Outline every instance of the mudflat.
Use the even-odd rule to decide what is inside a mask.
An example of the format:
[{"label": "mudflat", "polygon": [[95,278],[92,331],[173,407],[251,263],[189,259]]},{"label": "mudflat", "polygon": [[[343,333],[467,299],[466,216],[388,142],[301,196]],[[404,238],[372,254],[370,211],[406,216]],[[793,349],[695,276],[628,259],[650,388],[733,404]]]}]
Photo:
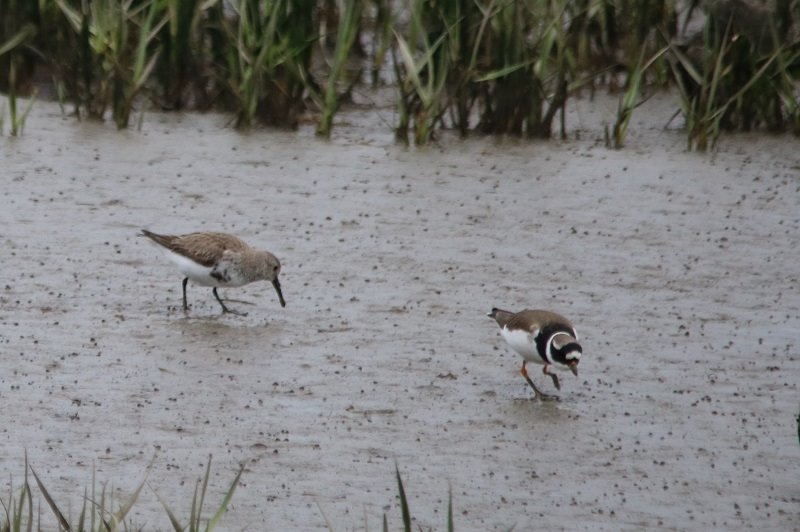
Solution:
[{"label": "mudflat", "polygon": [[[77,515],[92,473],[120,498],[135,490],[152,460],[148,482],[177,512],[187,516],[195,483],[210,453],[214,455],[207,507],[219,502],[242,461],[248,463],[222,528],[232,530],[380,530],[383,513],[394,531],[401,522],[394,467],[399,466],[416,523],[423,529],[445,529],[448,493],[451,489],[457,530],[748,530],[793,530],[800,524],[800,448],[795,417],[800,409],[800,158],[796,137],[753,134],[724,137],[716,154],[688,153],[683,132],[662,129],[674,109],[669,99],[655,98],[636,114],[625,150],[605,149],[601,132],[617,101],[577,101],[569,140],[544,142],[446,136],[426,149],[397,146],[385,123],[356,110],[343,113],[330,142],[316,140],[311,130],[238,133],[219,114],[147,114],[140,132],[61,116],[57,104],[36,103],[22,137],[0,140],[3,280],[0,289],[0,466],[5,487],[22,483],[24,451],[57,502]],[[285,310],[268,282],[219,291],[248,317],[223,315],[209,288],[188,285],[189,313],[181,309],[181,276],[138,232],[140,227],[172,234],[203,230],[231,232],[280,258]],[[559,402],[538,402],[519,373],[520,362],[486,314],[492,307],[553,309],[574,321],[584,350],[578,378],[563,372],[560,392],[532,365],[536,385],[561,397]],[[144,489],[130,517],[146,530],[170,530],[169,520],[149,487]]]}]

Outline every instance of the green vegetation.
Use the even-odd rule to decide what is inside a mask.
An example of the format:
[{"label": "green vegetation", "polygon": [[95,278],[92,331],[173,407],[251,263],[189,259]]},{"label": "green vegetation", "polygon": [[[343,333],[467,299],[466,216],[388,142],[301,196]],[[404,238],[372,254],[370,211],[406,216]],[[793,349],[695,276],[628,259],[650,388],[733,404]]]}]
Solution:
[{"label": "green vegetation", "polygon": [[357,35],[361,11],[361,0],[345,0],[345,10],[339,25],[334,55],[327,80],[324,95],[319,104],[322,111],[322,115],[317,127],[317,134],[326,138],[330,136],[334,116],[340,104],[337,92],[337,85],[343,73],[344,68]]},{"label": "green vegetation", "polygon": [[[75,522],[67,518],[47,489],[44,483],[29,463],[26,453],[24,483],[15,498],[13,482],[10,486],[7,500],[0,499],[4,514],[0,519],[0,532],[30,532],[34,530],[50,529],[42,523],[41,502],[35,500],[29,480],[29,472],[34,478],[42,497],[51,511],[59,530],[81,532],[112,532],[134,530],[143,530],[126,518],[138,500],[142,490],[147,483],[147,478],[153,462],[146,468],[144,478],[123,503],[115,504],[112,491],[108,494],[104,483],[98,495],[96,478],[93,471],[90,493],[84,490],[80,514]],[[150,487],[166,513],[170,524],[176,532],[213,532],[226,512],[246,465],[240,467],[218,507],[210,518],[203,517],[206,494],[211,472],[211,456],[209,456],[204,475],[196,482],[187,524],[182,524],[170,507],[154,488]],[[412,531],[412,517],[399,468],[394,466],[404,530],[408,532]],[[446,530],[451,532],[455,529],[453,514],[452,491],[448,496]],[[384,513],[382,529],[388,532],[388,517]],[[329,530],[333,528],[320,508]],[[44,523],[50,522],[45,518]]]},{"label": "green vegetation", "polygon": [[159,501],[164,508],[175,531],[178,532],[199,532],[202,530],[209,532],[213,531],[222,517],[225,513],[237,486],[246,464],[242,465],[239,470],[225,495],[224,499],[212,517],[206,523],[205,529],[201,527],[202,519],[202,514],[208,482],[210,477],[211,459],[210,455],[205,474],[196,484],[192,500],[188,524],[183,526],[165,501],[154,491]]},{"label": "green vegetation", "polygon": [[[0,499],[5,514],[0,519],[0,532],[28,532],[43,529],[41,510],[41,503],[35,500],[30,486],[28,472],[33,475],[42,497],[51,511],[59,530],[82,532],[111,532],[133,530],[142,530],[131,523],[127,516],[139,498],[152,464],[145,470],[145,477],[127,499],[120,503],[115,503],[112,491],[108,492],[104,483],[98,495],[96,479],[93,472],[90,494],[84,489],[81,510],[76,522],[69,520],[46,488],[43,481],[28,462],[26,454],[24,483],[15,499],[13,483],[10,487],[7,500]],[[186,525],[182,525],[163,499],[153,490],[166,512],[170,523],[176,532],[212,532],[225,513],[244,470],[244,464],[239,470],[219,506],[211,518],[203,518],[203,507],[210,474],[211,458],[210,455],[204,476],[197,482],[191,505],[189,520]],[[34,505],[37,512],[34,518]]]},{"label": "green vegetation", "polygon": [[[318,134],[328,137],[334,125],[334,116],[367,69],[373,86],[390,77],[397,90],[395,133],[400,141],[425,144],[441,130],[547,138],[568,133],[565,110],[571,98],[582,92],[623,85],[616,122],[607,143],[622,148],[633,112],[655,89],[676,86],[690,149],[712,149],[721,132],[757,129],[800,132],[800,103],[796,87],[800,70],[800,0],[777,0],[770,12],[759,2],[724,1],[707,3],[705,12],[697,1],[679,4],[677,0],[413,0],[407,3],[378,0],[14,0],[0,3],[0,91],[7,93],[10,134],[19,134],[32,101],[20,114],[17,98],[33,96],[36,84],[50,78],[60,102],[71,102],[78,118],[113,119],[118,128],[129,127],[133,115],[149,109],[219,109],[233,114],[237,128],[264,125],[295,128],[302,113],[315,118]],[[699,29],[694,36],[683,31],[689,20]]]},{"label": "green vegetation", "polygon": [[800,68],[800,38],[790,41],[789,28],[800,28],[800,1],[777,2],[789,10],[781,13],[784,18],[757,12],[746,14],[732,12],[709,18],[702,35],[702,45],[683,49],[670,42],[672,65],[681,97],[681,105],[686,124],[689,146],[703,151],[714,146],[722,130],[735,131],[748,131],[760,126],[772,131],[791,130],[800,135],[800,110],[796,85]]},{"label": "green vegetation", "polygon": [[[400,500],[403,528],[405,532],[411,532],[412,528],[412,518],[407,498],[398,466],[395,466],[395,474],[398,486],[398,492]],[[448,532],[453,532],[454,528],[453,510],[452,503],[452,491],[448,495],[447,518],[447,523],[446,528]],[[388,532],[388,517],[384,514],[383,521],[383,528],[384,532]]]}]

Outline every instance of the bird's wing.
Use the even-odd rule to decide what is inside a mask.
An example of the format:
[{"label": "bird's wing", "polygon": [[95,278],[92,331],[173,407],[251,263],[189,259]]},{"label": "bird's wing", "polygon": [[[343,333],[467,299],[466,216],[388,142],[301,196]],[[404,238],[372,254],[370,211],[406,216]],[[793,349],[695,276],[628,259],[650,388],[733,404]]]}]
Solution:
[{"label": "bird's wing", "polygon": [[249,247],[245,242],[235,236],[222,233],[199,232],[182,235],[160,235],[143,229],[143,234],[156,243],[173,252],[188,258],[197,263],[210,268],[221,258],[226,250],[235,251],[241,251]]},{"label": "bird's wing", "polygon": [[198,263],[205,266],[212,266],[221,259],[226,251],[241,251],[249,247],[246,243],[234,236],[220,233],[193,233],[176,237],[173,241],[173,246],[169,248],[175,252],[185,256]]},{"label": "bird's wing", "polygon": [[536,311],[525,310],[515,314],[507,323],[507,327],[510,329],[523,329],[528,331],[533,336],[537,335],[541,328],[541,320],[538,312]]}]

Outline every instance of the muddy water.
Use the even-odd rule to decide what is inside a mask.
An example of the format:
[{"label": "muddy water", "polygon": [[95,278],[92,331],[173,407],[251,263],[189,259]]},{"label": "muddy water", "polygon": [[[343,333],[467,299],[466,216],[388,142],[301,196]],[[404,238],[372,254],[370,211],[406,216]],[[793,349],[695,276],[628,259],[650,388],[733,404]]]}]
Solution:
[{"label": "muddy water", "polygon": [[[21,482],[24,451],[58,501],[75,515],[93,470],[119,496],[134,489],[155,454],[149,482],[183,516],[208,454],[214,455],[209,501],[218,502],[241,461],[249,463],[222,528],[234,530],[328,530],[379,530],[384,512],[393,530],[401,526],[393,466],[399,464],[417,524],[444,530],[449,487],[458,530],[797,529],[800,522],[800,450],[794,418],[800,406],[800,154],[796,139],[761,135],[726,138],[716,157],[685,153],[682,133],[662,130],[673,109],[654,99],[636,118],[627,150],[608,151],[597,140],[616,103],[582,103],[569,119],[582,138],[548,143],[446,138],[436,147],[409,150],[394,145],[385,124],[359,111],[344,115],[333,142],[318,142],[310,131],[234,133],[220,115],[147,115],[142,131],[117,132],[110,126],[62,118],[56,106],[37,102],[23,138],[1,140],[2,284],[0,288],[0,472]],[[135,235],[140,227],[166,232],[217,230],[233,232],[282,258],[285,310],[267,282],[221,292],[248,317],[222,316],[208,288],[189,286],[190,314],[180,310],[180,277],[153,247]],[[520,363],[485,314],[492,306],[550,308],[574,319],[586,352],[579,379],[565,373],[559,403],[536,402],[518,372]],[[168,522],[153,493],[146,488],[131,517],[146,530],[168,530]],[[538,385],[552,391],[549,379],[536,372]]]}]

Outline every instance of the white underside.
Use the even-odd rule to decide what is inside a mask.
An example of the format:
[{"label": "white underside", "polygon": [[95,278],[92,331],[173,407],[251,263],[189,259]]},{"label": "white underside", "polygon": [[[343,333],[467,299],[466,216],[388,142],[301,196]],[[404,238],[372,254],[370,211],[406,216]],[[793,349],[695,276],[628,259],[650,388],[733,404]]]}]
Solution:
[{"label": "white underside", "polygon": [[544,360],[538,354],[534,340],[534,335],[524,330],[510,330],[506,327],[502,327],[501,334],[506,341],[516,352],[522,356],[525,361],[544,364]]},{"label": "white underside", "polygon": [[183,275],[195,283],[203,286],[214,287],[232,287],[241,286],[246,283],[239,282],[237,278],[226,282],[211,276],[212,268],[203,266],[181,255],[168,250],[164,250],[167,256]]}]

